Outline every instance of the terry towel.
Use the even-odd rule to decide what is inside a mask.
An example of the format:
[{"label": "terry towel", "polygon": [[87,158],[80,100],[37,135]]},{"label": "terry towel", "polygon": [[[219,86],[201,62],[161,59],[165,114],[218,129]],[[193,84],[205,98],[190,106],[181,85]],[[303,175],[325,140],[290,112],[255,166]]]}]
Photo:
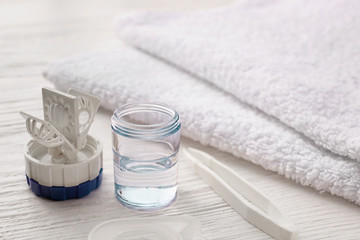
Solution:
[{"label": "terry towel", "polygon": [[154,102],[163,102],[174,107],[180,113],[182,124],[182,134],[205,145],[209,145],[248,160],[265,168],[276,172],[305,186],[310,186],[320,191],[325,191],[345,198],[360,204],[360,163],[345,157],[339,156],[318,146],[311,140],[286,125],[254,108],[248,106],[237,99],[213,86],[152,57],[130,48],[117,51],[87,54],[57,61],[51,65],[45,73],[46,78],[53,82],[57,88],[65,91],[70,87],[81,89],[96,95],[102,99],[102,106],[110,110],[114,110],[118,104],[144,100]]},{"label": "terry towel", "polygon": [[286,124],[301,132],[321,146],[341,155],[360,160],[360,5],[358,0],[297,0],[293,1],[281,0],[246,0],[227,8],[196,13],[172,14],[145,13],[122,19],[119,24],[119,32],[122,38],[130,44],[167,61],[207,81],[211,82],[241,100],[277,118]]},{"label": "terry towel", "polygon": [[222,9],[182,14],[166,14],[146,13],[122,19],[119,29],[122,37],[132,45],[162,59],[166,62],[130,48],[109,52],[88,54],[58,61],[52,64],[44,75],[59,88],[64,90],[70,87],[79,88],[99,96],[103,107],[113,110],[117,104],[141,100],[164,102],[174,107],[180,113],[183,125],[182,134],[200,142],[234,154],[304,185],[339,196],[360,204],[360,172],[359,153],[359,86],[359,43],[355,40],[359,32],[354,26],[360,22],[353,8],[358,4],[351,0],[345,7],[338,1],[319,1],[313,3],[302,1],[244,1],[236,5]]}]

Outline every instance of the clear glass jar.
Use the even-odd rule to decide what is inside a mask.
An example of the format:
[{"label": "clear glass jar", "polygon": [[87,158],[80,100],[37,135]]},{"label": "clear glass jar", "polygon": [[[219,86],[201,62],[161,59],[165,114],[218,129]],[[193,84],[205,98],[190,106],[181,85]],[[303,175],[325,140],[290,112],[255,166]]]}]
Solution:
[{"label": "clear glass jar", "polygon": [[115,190],[117,198],[127,207],[138,209],[159,209],[169,205],[176,199],[177,188],[178,154],[180,143],[180,129],[181,125],[178,113],[173,109],[168,106],[160,104],[140,103],[121,105],[114,112],[112,118],[113,151],[114,157],[114,172]]}]

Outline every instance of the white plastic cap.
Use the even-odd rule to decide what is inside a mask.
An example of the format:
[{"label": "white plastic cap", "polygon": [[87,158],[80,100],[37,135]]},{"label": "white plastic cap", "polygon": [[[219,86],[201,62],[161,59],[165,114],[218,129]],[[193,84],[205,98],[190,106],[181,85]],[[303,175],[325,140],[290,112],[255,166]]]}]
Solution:
[{"label": "white plastic cap", "polygon": [[166,216],[162,217],[141,218],[125,219],[117,219],[104,222],[97,226],[89,233],[88,240],[141,240],[145,239],[150,240],[192,240],[200,236],[200,223],[196,218],[188,216]]}]

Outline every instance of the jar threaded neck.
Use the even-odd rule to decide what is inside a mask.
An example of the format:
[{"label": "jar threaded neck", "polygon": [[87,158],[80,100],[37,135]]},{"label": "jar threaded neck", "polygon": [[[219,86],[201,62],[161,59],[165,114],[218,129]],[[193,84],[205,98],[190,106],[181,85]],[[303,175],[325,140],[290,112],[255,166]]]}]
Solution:
[{"label": "jar threaded neck", "polygon": [[111,121],[112,121],[112,128],[115,133],[132,138],[154,138],[167,136],[176,133],[181,127],[179,115],[175,110],[168,106],[163,104],[147,103],[133,103],[129,104],[126,104],[119,107],[114,111]]}]

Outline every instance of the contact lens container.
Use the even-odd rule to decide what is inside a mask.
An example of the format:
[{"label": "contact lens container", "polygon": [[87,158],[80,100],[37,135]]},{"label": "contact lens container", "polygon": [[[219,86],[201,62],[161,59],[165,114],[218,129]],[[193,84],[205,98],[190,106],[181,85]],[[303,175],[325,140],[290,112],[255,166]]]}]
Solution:
[{"label": "contact lens container", "polygon": [[120,106],[114,111],[111,121],[113,144],[113,152],[115,192],[116,196],[122,204],[130,208],[142,210],[153,210],[160,209],[169,205],[175,200],[177,193],[178,159],[178,155],[180,143],[180,131],[181,125],[178,113],[170,107],[164,104],[142,103],[133,103]]}]

